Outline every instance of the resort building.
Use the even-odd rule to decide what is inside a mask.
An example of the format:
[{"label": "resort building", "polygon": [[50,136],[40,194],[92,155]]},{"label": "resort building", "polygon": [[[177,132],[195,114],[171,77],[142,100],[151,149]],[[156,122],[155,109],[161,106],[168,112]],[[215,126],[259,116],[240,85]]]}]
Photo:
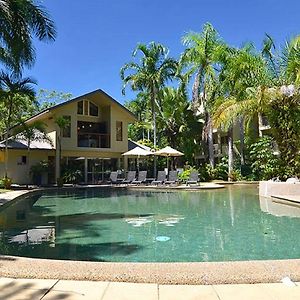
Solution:
[{"label": "resort building", "polygon": [[[74,167],[82,171],[82,181],[86,183],[97,183],[104,180],[107,175],[108,171],[126,168],[127,160],[122,158],[122,153],[128,151],[128,124],[136,121],[135,116],[117,101],[100,89],[94,91],[57,105],[43,111],[27,120],[25,124],[31,124],[36,121],[42,121],[46,126],[46,131],[50,141],[33,141],[30,146],[30,151],[27,150],[27,143],[20,133],[16,138],[9,138],[8,165],[8,177],[12,178],[13,182],[20,184],[32,183],[28,175],[28,169],[42,161],[46,161],[49,166],[48,171],[41,176],[41,184],[52,184],[61,176],[62,170],[65,166]],[[0,142],[0,176],[4,176],[5,172],[5,141]],[[67,126],[59,127],[57,120],[62,117],[67,120]]]}]

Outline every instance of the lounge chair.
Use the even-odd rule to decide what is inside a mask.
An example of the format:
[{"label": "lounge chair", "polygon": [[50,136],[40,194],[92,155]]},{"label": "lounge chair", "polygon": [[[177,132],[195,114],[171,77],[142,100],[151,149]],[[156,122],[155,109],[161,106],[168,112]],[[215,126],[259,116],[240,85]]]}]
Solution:
[{"label": "lounge chair", "polygon": [[290,177],[292,178],[288,178],[286,181],[286,183],[298,183],[299,181],[298,177]]},{"label": "lounge chair", "polygon": [[139,184],[144,183],[146,182],[147,172],[148,171],[139,171],[138,176],[138,178],[132,181],[132,184]]},{"label": "lounge chair", "polygon": [[110,173],[110,176],[108,182],[112,184],[116,184],[119,183],[118,178],[118,172],[116,171],[114,171]]},{"label": "lounge chair", "polygon": [[169,179],[165,181],[165,184],[174,184],[178,182],[178,171],[176,170],[171,170],[173,171],[169,171],[168,178]]},{"label": "lounge chair", "polygon": [[166,179],[166,175],[165,171],[158,171],[157,178],[157,179],[152,181],[151,184],[152,186],[152,184],[155,185],[162,184],[164,183]]},{"label": "lounge chair", "polygon": [[199,175],[198,171],[192,171],[190,174],[189,178],[186,182],[187,185],[192,184],[198,184],[199,180]]},{"label": "lounge chair", "polygon": [[129,184],[131,183],[135,180],[136,176],[136,171],[128,171],[127,175],[125,180],[124,180],[121,182],[125,184]]}]

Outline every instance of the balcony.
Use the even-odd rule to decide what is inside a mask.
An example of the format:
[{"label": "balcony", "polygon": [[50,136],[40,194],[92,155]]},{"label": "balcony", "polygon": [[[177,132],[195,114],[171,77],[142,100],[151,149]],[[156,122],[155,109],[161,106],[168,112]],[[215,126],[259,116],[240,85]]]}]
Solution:
[{"label": "balcony", "polygon": [[78,147],[95,148],[110,148],[110,134],[89,133],[78,133]]}]

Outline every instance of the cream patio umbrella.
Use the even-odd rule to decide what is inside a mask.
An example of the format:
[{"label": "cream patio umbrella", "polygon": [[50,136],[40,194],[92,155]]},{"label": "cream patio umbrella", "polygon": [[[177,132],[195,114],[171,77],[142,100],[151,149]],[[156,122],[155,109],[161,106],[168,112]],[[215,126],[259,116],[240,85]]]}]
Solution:
[{"label": "cream patio umbrella", "polygon": [[175,157],[182,156],[185,154],[169,146],[167,146],[162,149],[155,152],[154,151],[154,155],[162,156],[167,157],[167,170],[168,168],[168,158],[171,157]]},{"label": "cream patio umbrella", "polygon": [[137,166],[139,172],[139,159],[142,155],[143,156],[153,155],[153,152],[146,150],[140,147],[135,147],[135,148],[122,154],[124,156],[132,157],[136,157],[137,159]]}]

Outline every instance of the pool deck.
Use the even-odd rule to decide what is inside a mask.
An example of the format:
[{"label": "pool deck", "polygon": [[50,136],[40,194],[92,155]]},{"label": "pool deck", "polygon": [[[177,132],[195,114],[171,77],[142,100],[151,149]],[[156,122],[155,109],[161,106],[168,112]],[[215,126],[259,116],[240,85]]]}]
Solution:
[{"label": "pool deck", "polygon": [[141,300],[194,300],[198,299],[209,300],[251,300],[255,299],[264,300],[287,300],[295,300],[300,298],[300,283],[285,284],[281,283],[262,284],[218,285],[188,285],[190,286],[178,285],[142,284],[115,282],[102,282],[54,280],[26,279],[0,278],[0,299],[11,300],[19,299],[38,300],[56,300],[60,299],[73,300]]}]

